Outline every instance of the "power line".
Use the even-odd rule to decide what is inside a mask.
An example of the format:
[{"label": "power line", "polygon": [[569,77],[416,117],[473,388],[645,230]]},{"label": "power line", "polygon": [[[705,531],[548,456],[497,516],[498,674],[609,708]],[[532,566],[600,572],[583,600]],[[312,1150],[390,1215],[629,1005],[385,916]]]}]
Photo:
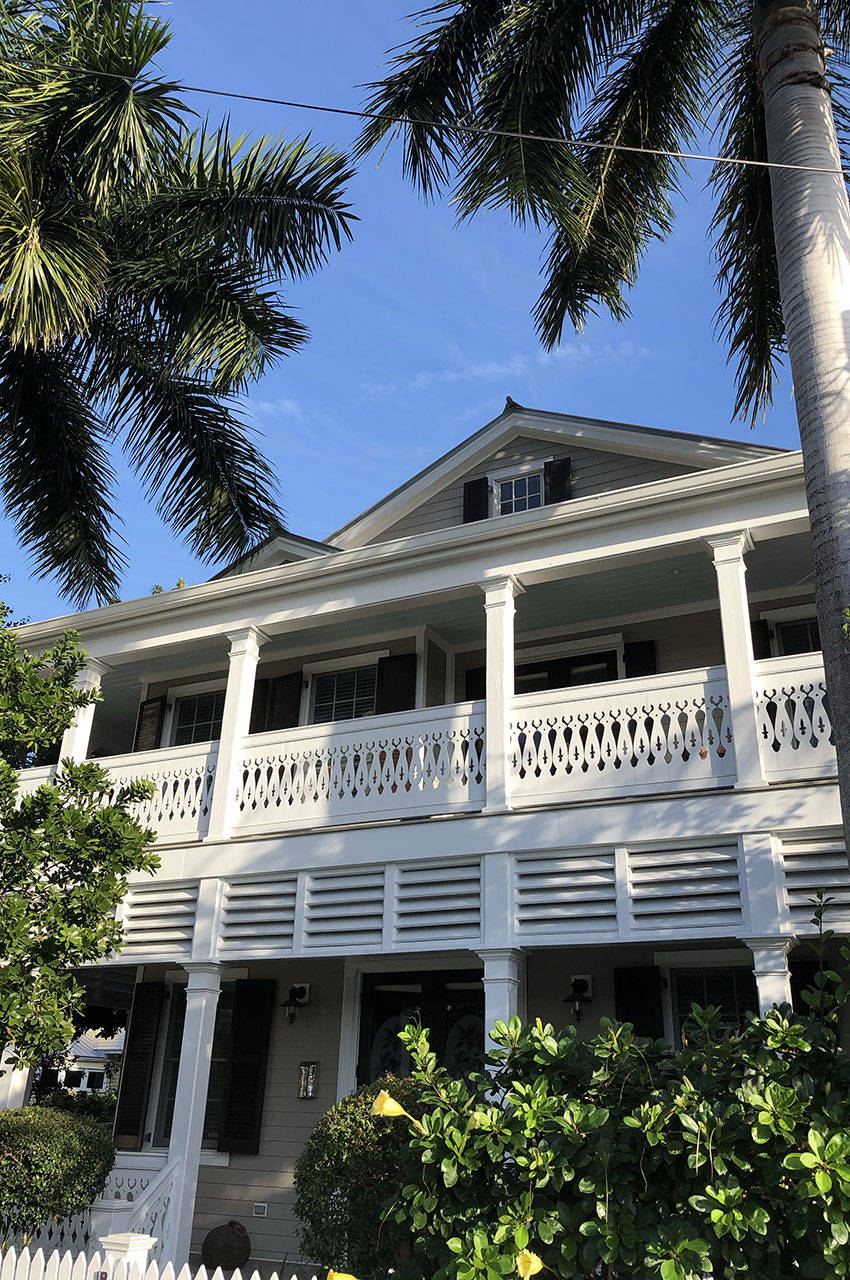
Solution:
[{"label": "power line", "polygon": [[[850,174],[841,168],[792,164],[767,160],[748,159],[600,142],[579,136],[573,138],[532,134],[516,131],[489,128],[459,121],[426,120],[377,112],[283,99],[216,88],[176,83],[175,87],[186,93],[195,93],[315,112],[382,121],[396,125],[436,129],[442,131],[556,145],[579,146],[603,151],[646,155],[681,160],[690,160],[739,166],[838,175],[848,178]],[[56,67],[48,69],[123,81],[132,87],[144,88],[148,84],[159,83],[152,80],[136,83],[132,78],[115,73],[85,68]]]}]

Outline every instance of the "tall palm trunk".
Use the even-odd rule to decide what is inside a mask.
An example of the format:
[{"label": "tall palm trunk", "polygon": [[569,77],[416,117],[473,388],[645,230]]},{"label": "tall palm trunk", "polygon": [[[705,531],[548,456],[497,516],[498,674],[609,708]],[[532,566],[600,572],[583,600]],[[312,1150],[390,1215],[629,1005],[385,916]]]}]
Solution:
[{"label": "tall palm trunk", "polygon": [[757,5],[756,43],[763,87],[769,159],[789,165],[809,166],[829,172],[775,169],[771,173],[774,225],[782,304],[794,384],[814,549],[815,589],[832,720],[836,739],[840,794],[845,831],[850,836],[850,648],[844,634],[845,611],[850,605],[850,214],[825,71],[825,56],[816,19],[803,8],[774,2]]}]

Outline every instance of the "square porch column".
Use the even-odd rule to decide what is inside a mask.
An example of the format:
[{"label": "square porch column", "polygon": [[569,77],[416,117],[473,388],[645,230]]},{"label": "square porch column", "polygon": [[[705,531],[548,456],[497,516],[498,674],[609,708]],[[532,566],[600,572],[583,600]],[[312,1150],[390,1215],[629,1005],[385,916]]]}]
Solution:
[{"label": "square porch column", "polygon": [[762,1017],[775,1005],[791,1004],[790,974],[788,964],[788,953],[796,941],[795,936],[754,937],[741,939],[752,952],[754,960],[754,971],[757,987],[759,1003],[759,1012]]},{"label": "square porch column", "polygon": [[242,740],[248,734],[260,647],[268,638],[259,628],[251,627],[227,634],[230,641],[229,667],[207,838],[211,840],[221,840],[229,837],[236,809],[237,777]]},{"label": "square porch column", "polygon": [[[96,703],[91,702],[77,712],[74,722],[64,732],[60,749],[59,759],[69,758],[78,763],[85,761],[88,753]],[[75,683],[78,689],[88,692],[95,692],[100,689],[102,678],[110,669],[106,664],[96,659],[89,657],[84,668],[79,674]]]},{"label": "square porch column", "polygon": [[717,579],[731,723],[737,774],[736,787],[764,786],[755,697],[753,648],[745,576],[746,572],[745,553],[753,548],[749,532],[744,530],[705,539],[712,550]]},{"label": "square porch column", "polygon": [[11,1066],[6,1055],[12,1051],[10,1046],[0,1052],[0,1069],[3,1073],[0,1077],[0,1110],[12,1109],[25,1106],[27,1102],[32,1072],[30,1068],[17,1069]]},{"label": "square porch column", "polygon": [[512,1015],[525,1019],[525,953],[519,948],[487,948],[476,951],[484,963],[483,983],[484,987],[486,1048],[492,1046],[488,1035],[497,1021],[507,1022]]},{"label": "square porch column", "polygon": [[485,597],[486,625],[486,718],[485,729],[486,795],[485,812],[499,812],[510,808],[510,780],[508,758],[510,744],[509,727],[514,691],[514,668],[515,664],[514,633],[515,597],[525,590],[516,578],[508,577],[481,584]]},{"label": "square porch column", "polygon": [[174,1186],[172,1202],[174,1214],[163,1249],[162,1264],[173,1262],[176,1270],[188,1261],[203,1134],[203,1125],[207,1099],[216,1015],[221,983],[220,964],[207,962],[198,963],[188,962],[183,966],[188,972],[185,1019],[180,1052],[172,1125],[168,1153],[168,1162],[180,1160],[180,1168]]}]

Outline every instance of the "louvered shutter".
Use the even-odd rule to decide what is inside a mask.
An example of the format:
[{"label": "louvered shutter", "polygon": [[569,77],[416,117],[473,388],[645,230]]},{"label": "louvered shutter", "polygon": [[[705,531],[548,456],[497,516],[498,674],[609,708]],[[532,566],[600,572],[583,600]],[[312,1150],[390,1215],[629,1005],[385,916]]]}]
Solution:
[{"label": "louvered shutter", "polygon": [[303,677],[300,671],[278,677],[270,681],[267,724],[267,729],[271,731],[296,727],[299,722]]},{"label": "louvered shutter", "polygon": [[413,653],[383,657],[378,662],[376,696],[376,714],[385,714],[409,710],[415,707],[416,687],[417,655]]},{"label": "louvered shutter", "polygon": [[548,505],[569,500],[571,496],[571,463],[569,457],[562,457],[547,462],[544,466],[544,503]]},{"label": "louvered shutter", "polygon": [[756,619],[751,622],[752,641],[754,660],[768,659],[772,656],[769,625],[766,619]]},{"label": "louvered shutter", "polygon": [[489,488],[487,476],[465,482],[463,488],[463,524],[482,520],[487,518],[489,514]]},{"label": "louvered shutter", "polygon": [[614,969],[615,1016],[618,1021],[633,1023],[635,1034],[655,1039],[664,1038],[661,978],[660,970],[654,966],[632,966]]},{"label": "louvered shutter", "polygon": [[133,751],[137,752],[155,749],[160,746],[160,742],[167,701],[166,694],[142,702],[139,708],[134,739]]},{"label": "louvered shutter", "polygon": [[624,664],[626,678],[637,678],[657,674],[656,649],[654,640],[628,642],[624,646]]},{"label": "louvered shutter", "polygon": [[277,985],[274,980],[246,980],[235,982],[230,1055],[223,1124],[217,1149],[237,1154],[256,1154],[259,1150],[269,1047]]},{"label": "louvered shutter", "polygon": [[116,1148],[128,1150],[139,1150],[142,1146],[152,1072],[165,985],[159,982],[143,982],[136,985],[126,1038],[119,1083],[119,1092],[113,1135]]},{"label": "louvered shutter", "polygon": [[249,726],[249,735],[265,731],[269,697],[269,680],[263,679],[255,682]]}]

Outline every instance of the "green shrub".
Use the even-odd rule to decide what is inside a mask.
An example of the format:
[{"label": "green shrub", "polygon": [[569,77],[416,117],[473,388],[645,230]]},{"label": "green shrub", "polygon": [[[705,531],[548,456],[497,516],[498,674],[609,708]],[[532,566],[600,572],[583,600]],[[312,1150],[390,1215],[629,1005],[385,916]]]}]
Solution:
[{"label": "green shrub", "polygon": [[88,1117],[98,1121],[111,1129],[117,1103],[117,1093],[113,1091],[93,1092],[75,1092],[60,1088],[56,1088],[43,1098],[39,1105],[70,1113],[77,1116]]},{"label": "green shrub", "polygon": [[386,1216],[386,1201],[397,1192],[408,1149],[407,1126],[377,1123],[371,1115],[372,1104],[383,1087],[416,1116],[420,1113],[419,1087],[409,1080],[387,1077],[346,1097],[321,1117],[295,1167],[296,1215],[300,1222],[299,1241],[305,1256],[324,1267],[350,1271],[361,1280],[384,1276],[410,1248],[410,1232]]},{"label": "green shrub", "polygon": [[700,1280],[701,1276],[786,1280],[850,1276],[850,1060],[838,1047],[834,1017],[799,1018],[787,1004],[733,1033],[723,1028],[719,1009],[693,1010],[683,1050],[635,1036],[631,1027],[604,1020],[598,1037],[580,1044],[573,1027],[557,1035],[550,1025],[521,1026],[518,1019],[496,1025],[495,1075],[456,1081],[438,1067],[424,1031],[409,1027],[401,1037],[414,1057],[424,1110],[421,1132],[402,1119],[374,1121],[380,1128],[405,1128],[420,1162],[400,1189],[396,1218],[415,1237],[418,1273],[437,1280],[495,1280],[541,1272],[570,1280]]},{"label": "green shrub", "polygon": [[93,1119],[43,1106],[0,1111],[0,1240],[20,1233],[27,1239],[49,1220],[59,1220],[85,1210],[103,1190],[116,1157],[111,1138],[103,1124]]}]

